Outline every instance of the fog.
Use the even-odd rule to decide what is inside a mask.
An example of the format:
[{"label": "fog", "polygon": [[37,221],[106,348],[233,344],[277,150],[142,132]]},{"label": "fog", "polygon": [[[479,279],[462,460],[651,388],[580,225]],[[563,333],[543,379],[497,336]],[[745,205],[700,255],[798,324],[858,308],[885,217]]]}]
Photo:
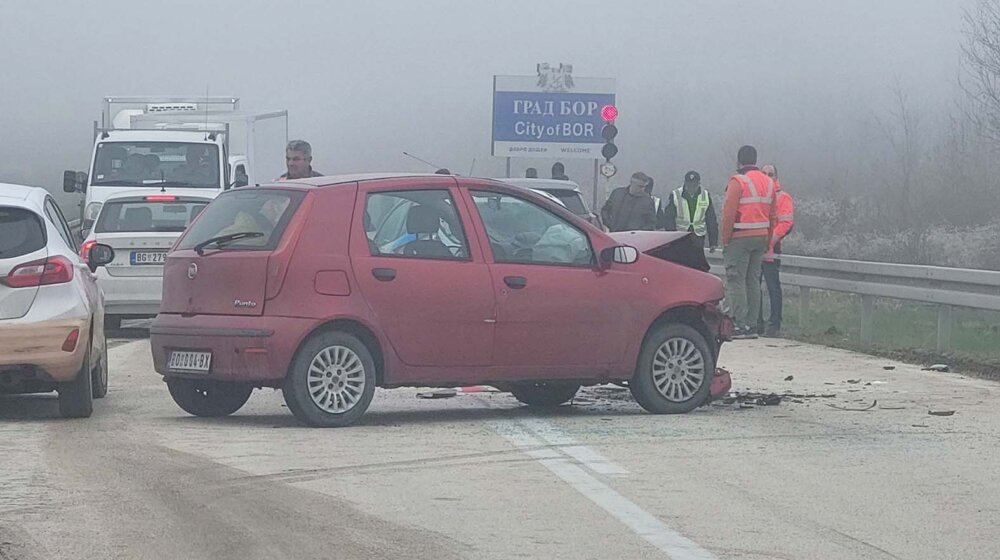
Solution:
[{"label": "fog", "polygon": [[[959,69],[962,2],[941,0],[815,0],[615,1],[443,1],[289,2],[251,1],[91,2],[0,0],[0,103],[0,181],[59,187],[62,169],[86,167],[92,143],[92,120],[99,118],[103,95],[235,95],[249,110],[289,109],[290,135],[313,143],[316,169],[328,174],[361,171],[432,171],[401,154],[405,150],[462,174],[502,176],[505,160],[489,156],[493,74],[533,75],[537,62],[572,63],[576,77],[615,77],[620,111],[616,184],[641,169],[654,177],[660,190],[678,184],[687,169],[700,170],[708,187],[719,189],[734,166],[735,151],[741,143],[756,143],[763,159],[780,164],[788,187],[809,168],[831,178],[825,185],[796,185],[803,191],[850,189],[853,160],[870,151],[871,120],[885,109],[890,85],[898,84],[931,124],[950,111]],[[568,161],[568,175],[585,185],[592,183],[592,163]],[[514,160],[515,174],[532,164],[546,173],[551,161]]]}]

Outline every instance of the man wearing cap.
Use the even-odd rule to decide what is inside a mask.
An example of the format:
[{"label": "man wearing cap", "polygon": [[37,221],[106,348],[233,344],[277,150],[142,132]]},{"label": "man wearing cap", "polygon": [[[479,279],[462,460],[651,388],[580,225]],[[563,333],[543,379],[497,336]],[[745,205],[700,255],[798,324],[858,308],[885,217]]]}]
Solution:
[{"label": "man wearing cap", "polygon": [[669,197],[663,210],[662,227],[667,231],[688,231],[692,233],[692,238],[699,247],[704,249],[706,237],[711,251],[715,251],[718,244],[719,234],[718,223],[715,209],[708,191],[701,186],[700,174],[696,171],[690,171],[685,175],[683,186],[673,191]]}]

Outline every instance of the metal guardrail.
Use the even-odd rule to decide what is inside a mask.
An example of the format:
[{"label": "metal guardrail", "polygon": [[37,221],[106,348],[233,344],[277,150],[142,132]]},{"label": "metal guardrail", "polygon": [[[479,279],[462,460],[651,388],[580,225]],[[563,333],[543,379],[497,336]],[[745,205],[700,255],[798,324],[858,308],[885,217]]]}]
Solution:
[{"label": "metal guardrail", "polygon": [[[803,327],[807,323],[811,290],[816,289],[861,295],[861,342],[871,344],[873,337],[873,319],[875,298],[893,299],[938,305],[937,349],[943,351],[950,348],[954,306],[1000,312],[1000,272],[970,269],[965,269],[782,255],[781,260],[781,284],[798,287],[800,296],[799,321]],[[715,275],[725,277],[722,253],[706,253]]]}]

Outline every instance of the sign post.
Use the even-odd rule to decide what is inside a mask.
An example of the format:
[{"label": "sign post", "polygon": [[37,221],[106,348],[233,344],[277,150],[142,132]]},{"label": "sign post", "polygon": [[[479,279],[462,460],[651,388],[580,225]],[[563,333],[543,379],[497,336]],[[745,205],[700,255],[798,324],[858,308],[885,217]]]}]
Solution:
[{"label": "sign post", "polygon": [[[603,107],[615,105],[615,80],[607,78],[584,78],[573,76],[571,64],[538,64],[536,76],[494,76],[492,156],[508,158],[589,159],[595,161],[595,171],[602,158],[601,151],[605,143],[602,137],[602,128],[605,123],[601,115]],[[598,180],[595,172],[595,194],[598,189]]]}]

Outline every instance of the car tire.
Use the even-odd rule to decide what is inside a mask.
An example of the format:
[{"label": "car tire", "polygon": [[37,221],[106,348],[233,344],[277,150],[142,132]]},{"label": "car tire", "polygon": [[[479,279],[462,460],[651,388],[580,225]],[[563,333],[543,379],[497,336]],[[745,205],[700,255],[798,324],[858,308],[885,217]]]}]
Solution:
[{"label": "car tire", "polygon": [[629,384],[629,388],[636,401],[647,411],[656,414],[680,414],[689,412],[705,402],[708,398],[715,369],[715,360],[709,345],[702,334],[693,327],[683,324],[667,324],[655,328],[646,338],[640,353],[635,373]]},{"label": "car tire", "polygon": [[368,348],[353,335],[337,331],[323,331],[312,336],[303,343],[291,365],[283,384],[283,395],[286,403],[296,418],[305,425],[316,427],[345,427],[357,422],[369,407],[374,396],[377,377],[373,358]]},{"label": "car tire", "polygon": [[248,400],[253,390],[252,386],[239,383],[223,382],[211,380],[201,380],[181,378],[168,378],[166,382],[170,395],[180,408],[192,415],[200,417],[222,417],[230,415],[239,410]]},{"label": "car tire", "polygon": [[92,375],[92,382],[93,386],[92,393],[94,399],[101,399],[107,396],[109,380],[109,368],[107,343],[105,338],[102,351],[99,356],[97,367]]},{"label": "car tire", "polygon": [[57,388],[59,409],[60,415],[64,418],[86,418],[91,416],[93,411],[92,354],[91,346],[88,346],[82,365],[76,376],[72,381],[59,383]]},{"label": "car tire", "polygon": [[510,387],[510,393],[520,402],[531,407],[555,407],[570,401],[580,389],[581,384],[553,382],[532,382],[515,384]]},{"label": "car tire", "polygon": [[104,326],[106,330],[120,330],[122,325],[123,316],[115,315],[105,315],[104,320]]}]

